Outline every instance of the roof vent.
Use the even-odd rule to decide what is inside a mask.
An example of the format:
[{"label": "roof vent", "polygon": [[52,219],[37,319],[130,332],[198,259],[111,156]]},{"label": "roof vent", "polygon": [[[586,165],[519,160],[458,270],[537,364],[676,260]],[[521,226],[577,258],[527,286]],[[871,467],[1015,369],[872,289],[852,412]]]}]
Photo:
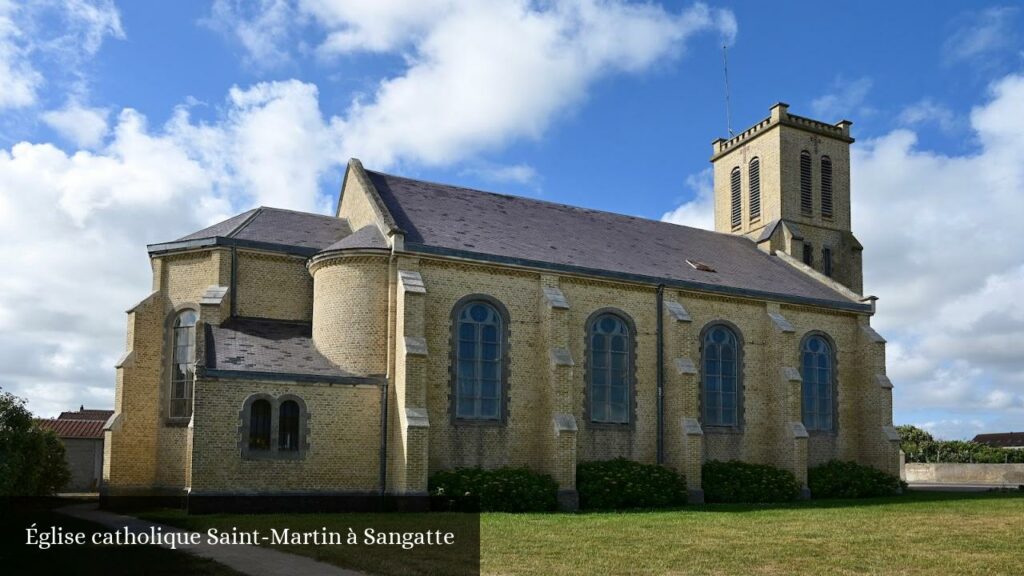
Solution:
[{"label": "roof vent", "polygon": [[716,270],[709,265],[703,262],[696,260],[687,259],[686,262],[692,267],[697,270],[707,272],[716,272]]}]

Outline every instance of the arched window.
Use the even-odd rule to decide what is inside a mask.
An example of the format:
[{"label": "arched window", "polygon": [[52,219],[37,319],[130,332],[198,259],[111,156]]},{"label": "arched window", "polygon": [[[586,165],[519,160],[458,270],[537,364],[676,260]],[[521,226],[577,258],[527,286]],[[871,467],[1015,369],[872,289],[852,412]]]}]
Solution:
[{"label": "arched window", "polygon": [[833,216],[832,164],[831,159],[827,156],[821,157],[821,215],[825,218],[832,218]]},{"label": "arched window", "polygon": [[504,317],[496,306],[487,301],[472,299],[455,309],[456,337],[454,354],[455,384],[455,415],[457,419],[482,420],[501,420],[504,382],[503,365],[505,351],[504,334]]},{"label": "arched window", "polygon": [[293,400],[286,400],[280,404],[279,411],[278,447],[280,451],[295,451],[299,450],[300,421],[300,409],[298,403]]},{"label": "arched window", "polygon": [[257,399],[251,403],[250,408],[248,446],[250,450],[257,450],[264,451],[270,449],[271,429],[271,416],[272,412],[270,402],[265,399]]},{"label": "arched window", "polygon": [[630,326],[623,317],[616,313],[606,312],[597,315],[590,320],[588,330],[588,349],[589,353],[587,370],[588,380],[589,415],[591,422],[619,424],[628,424],[630,420],[631,404],[631,358],[634,337]]},{"label": "arched window", "polygon": [[761,212],[760,177],[760,163],[759,158],[755,157],[750,161],[748,169],[749,179],[749,206],[750,218],[752,221],[760,218]]},{"label": "arched window", "polygon": [[832,346],[826,338],[816,334],[805,338],[802,347],[801,371],[802,381],[802,417],[805,428],[809,430],[829,431],[833,429],[834,401],[834,360]]},{"label": "arched window", "polygon": [[812,177],[811,154],[805,150],[800,153],[800,203],[802,215],[811,216],[813,212],[812,187]]},{"label": "arched window", "polygon": [[739,406],[741,389],[740,376],[741,347],[739,338],[734,330],[725,324],[713,324],[705,329],[703,337],[702,361],[702,403],[704,424],[710,426],[739,426]]},{"label": "arched window", "polygon": [[172,355],[170,385],[170,397],[169,414],[171,418],[191,418],[193,388],[195,368],[196,325],[198,318],[198,313],[191,309],[184,309],[177,314],[172,325]]},{"label": "arched window", "polygon": [[742,214],[741,209],[741,182],[740,167],[735,167],[731,173],[731,226],[734,228],[740,227]]}]

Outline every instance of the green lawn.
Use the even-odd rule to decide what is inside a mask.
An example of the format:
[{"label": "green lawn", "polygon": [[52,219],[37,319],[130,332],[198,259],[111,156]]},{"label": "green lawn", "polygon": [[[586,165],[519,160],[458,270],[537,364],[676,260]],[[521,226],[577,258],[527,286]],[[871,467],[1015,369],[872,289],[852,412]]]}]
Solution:
[{"label": "green lawn", "polygon": [[[912,492],[900,497],[855,501],[814,501],[778,506],[709,505],[670,511],[572,514],[484,514],[480,521],[483,574],[711,574],[890,574],[923,575],[1024,574],[1024,493],[949,494]],[[167,511],[145,517],[194,529],[230,525],[251,529],[286,524],[296,528],[346,528],[354,515],[185,516],[182,512]],[[390,561],[406,565],[371,560],[343,547],[288,547],[284,549],[348,567],[378,572],[430,573],[430,558],[421,558],[410,564],[397,552]]]}]

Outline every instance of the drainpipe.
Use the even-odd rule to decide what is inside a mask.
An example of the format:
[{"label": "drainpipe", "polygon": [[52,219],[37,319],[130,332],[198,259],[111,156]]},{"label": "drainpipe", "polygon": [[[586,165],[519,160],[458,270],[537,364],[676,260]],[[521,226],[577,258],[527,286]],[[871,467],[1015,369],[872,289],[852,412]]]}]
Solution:
[{"label": "drainpipe", "polygon": [[237,250],[236,246],[232,246],[230,251],[231,259],[230,269],[229,290],[230,295],[229,306],[229,314],[231,318],[237,317],[237,275],[238,269]]},{"label": "drainpipe", "polygon": [[656,361],[656,378],[657,396],[656,401],[657,423],[657,464],[661,465],[665,463],[664,444],[664,341],[663,326],[664,284],[659,284],[657,288],[656,299],[657,316],[656,325],[656,344],[657,348]]},{"label": "drainpipe", "polygon": [[379,480],[380,484],[380,494],[383,498],[386,493],[387,469],[387,445],[388,423],[388,390],[389,386],[387,377],[385,378],[381,389],[381,418],[380,427],[381,431],[380,454]]}]

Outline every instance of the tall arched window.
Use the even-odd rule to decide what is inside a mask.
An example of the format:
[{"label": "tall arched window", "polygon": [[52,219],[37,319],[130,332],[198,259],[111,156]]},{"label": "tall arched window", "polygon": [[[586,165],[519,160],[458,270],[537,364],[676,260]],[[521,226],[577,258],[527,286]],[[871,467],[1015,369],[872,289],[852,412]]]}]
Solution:
[{"label": "tall arched window", "polygon": [[590,420],[597,423],[628,424],[630,420],[631,404],[631,356],[633,348],[633,331],[624,317],[612,312],[603,312],[593,317],[588,324],[588,391]]},{"label": "tall arched window", "polygon": [[504,378],[505,330],[503,314],[496,306],[485,300],[471,299],[455,309],[455,348],[454,352],[455,414],[456,419],[501,421]]},{"label": "tall arched window", "polygon": [[802,417],[805,428],[809,430],[830,431],[834,427],[833,417],[835,409],[834,400],[834,359],[832,346],[828,340],[820,335],[814,334],[804,339],[802,347],[801,372],[802,382]]},{"label": "tall arched window", "polygon": [[299,450],[300,421],[300,409],[298,403],[293,400],[286,400],[280,404],[279,413],[278,448],[281,451],[295,451]]},{"label": "tall arched window", "polygon": [[172,360],[171,365],[169,414],[171,418],[187,418],[191,417],[195,362],[196,326],[199,314],[194,310],[186,309],[177,313],[172,326]]},{"label": "tall arched window", "polygon": [[760,218],[761,212],[760,177],[760,163],[759,158],[755,157],[750,161],[748,169],[749,181],[749,204],[750,220],[755,220]]},{"label": "tall arched window", "polygon": [[724,324],[714,324],[704,329],[702,356],[702,404],[704,424],[710,426],[738,426],[741,386],[740,378],[741,360],[741,344],[737,333],[730,327]]},{"label": "tall arched window", "polygon": [[270,449],[271,431],[271,416],[272,412],[270,402],[265,399],[257,399],[251,403],[250,408],[248,446],[250,450],[257,450],[264,451]]},{"label": "tall arched window", "polygon": [[734,228],[740,227],[742,222],[741,201],[741,182],[740,167],[735,167],[731,173],[731,226]]},{"label": "tall arched window", "polygon": [[803,150],[800,155],[800,203],[802,215],[811,216],[813,212],[812,185],[812,177],[811,173],[812,169],[811,155],[808,151]]},{"label": "tall arched window", "polygon": [[832,180],[833,176],[831,159],[827,156],[821,157],[821,215],[825,218],[833,218],[833,199]]}]

